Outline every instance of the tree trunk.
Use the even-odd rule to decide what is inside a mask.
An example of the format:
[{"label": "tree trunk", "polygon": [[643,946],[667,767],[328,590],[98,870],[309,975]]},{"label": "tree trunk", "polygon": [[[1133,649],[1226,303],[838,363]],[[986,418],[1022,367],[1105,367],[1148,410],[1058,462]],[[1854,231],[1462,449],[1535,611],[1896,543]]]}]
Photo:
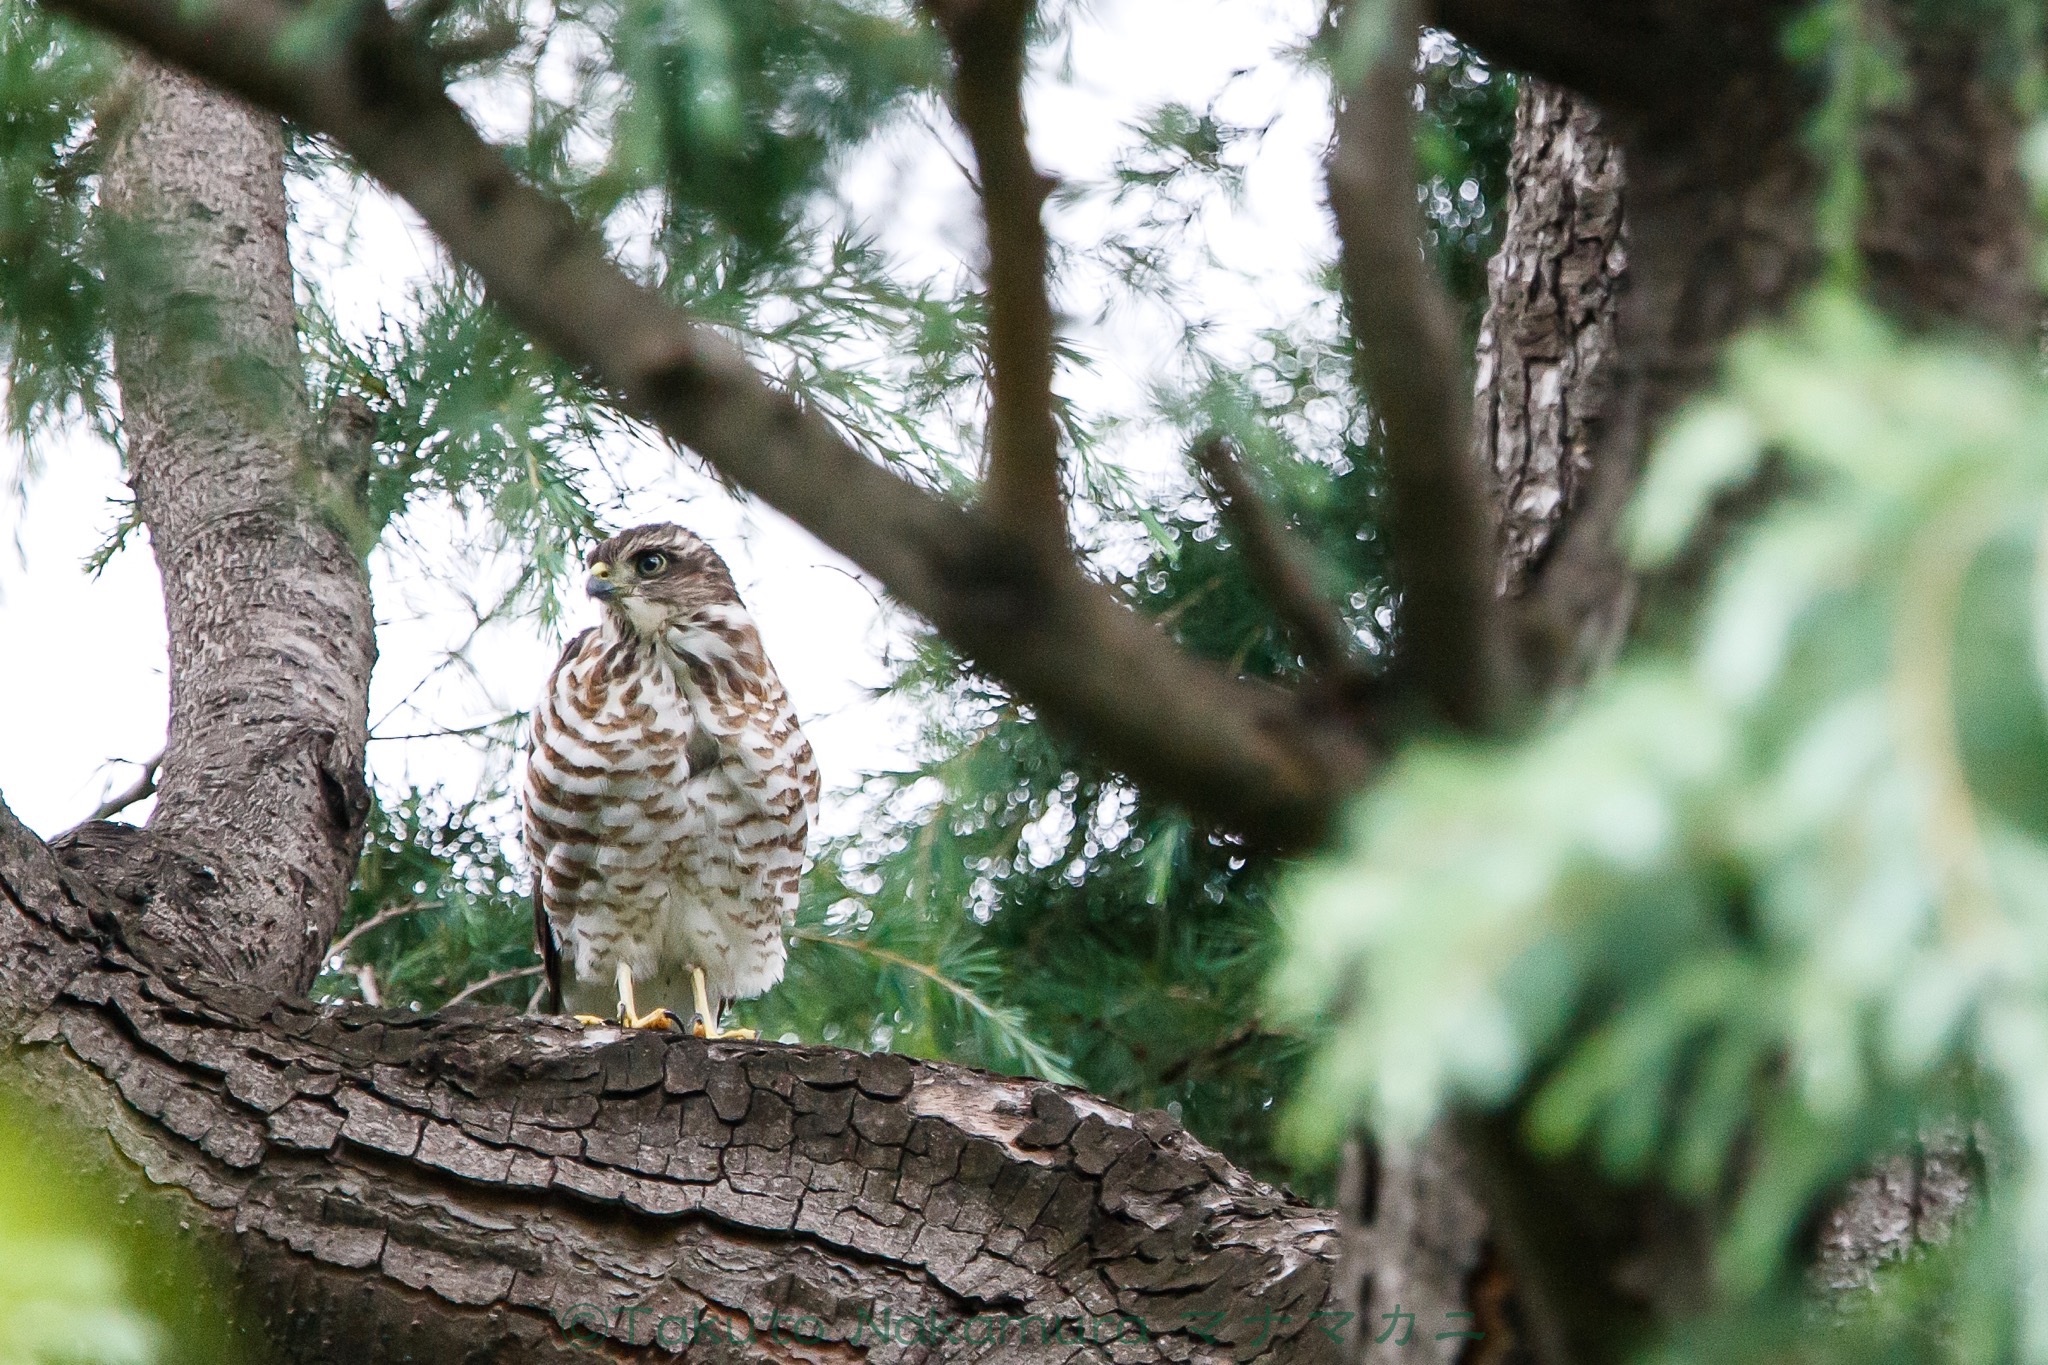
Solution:
[{"label": "tree trunk", "polygon": [[293,991],[309,987],[337,923],[360,850],[369,798],[363,775],[369,677],[375,649],[366,568],[343,536],[350,480],[324,467],[305,404],[286,242],[282,128],[276,118],[147,61],[134,64],[103,190],[105,207],[130,226],[115,347],[129,475],[160,571],[168,620],[171,717],[156,806],[145,833],[103,823],[72,832],[60,853],[133,903],[131,934],[161,961],[195,964],[222,978]]},{"label": "tree trunk", "polygon": [[[1635,618],[1637,589],[1615,538],[1651,441],[1682,402],[1710,382],[1723,344],[1746,326],[1775,317],[1821,276],[1824,258],[1814,216],[1823,177],[1806,138],[1817,76],[1786,64],[1779,40],[1791,6],[1734,4],[1646,14],[1639,6],[1576,5],[1598,34],[1465,0],[1445,0],[1455,31],[1508,65],[1579,83],[1602,102],[1598,118],[1574,95],[1535,125],[1555,132],[1552,147],[1519,142],[1516,164],[1570,178],[1547,216],[1539,199],[1521,206],[1541,217],[1573,212],[1584,240],[1554,244],[1562,258],[1553,282],[1517,253],[1513,225],[1494,292],[1495,396],[1482,396],[1480,430],[1500,433],[1492,455],[1508,492],[1506,585],[1525,587],[1524,642],[1532,675],[1558,685],[1579,681],[1615,655]],[[1896,31],[1911,94],[1868,118],[1860,148],[1865,189],[1858,237],[1869,292],[1910,328],[1963,325],[2009,342],[2024,339],[2035,324],[2039,296],[2028,271],[2029,207],[2015,152],[2022,123],[1999,54],[1977,20],[1900,3],[1876,11]],[[1664,59],[1588,73],[1583,59],[1619,32],[1661,50]],[[1605,128],[1627,168],[1625,239],[1611,203],[1620,170],[1598,141],[1582,151],[1578,134]],[[1625,246],[1627,288],[1604,304],[1601,291],[1621,278],[1614,244]],[[1566,375],[1576,379],[1582,396],[1559,405]],[[1533,375],[1516,367],[1517,346],[1539,362]],[[1560,470],[1555,506],[1546,472]],[[1518,431],[1524,408],[1537,437]]]},{"label": "tree trunk", "polygon": [[67,872],[0,806],[0,1003],[28,1088],[104,1130],[120,1159],[189,1203],[189,1221],[215,1232],[242,1292],[241,1327],[275,1360],[577,1360],[693,1341],[708,1359],[908,1359],[1335,1360],[1334,1324],[1321,1318],[1336,1244],[1331,1217],[1244,1176],[1161,1113],[1133,1116],[1072,1090],[881,1054],[637,1034],[460,1007],[433,1017],[364,1008],[330,1009],[258,989],[164,979],[121,946],[110,899]]},{"label": "tree trunk", "polygon": [[1479,461],[1495,473],[1500,501],[1500,591],[1513,598],[1524,592],[1586,482],[1612,385],[1617,301],[1627,265],[1621,158],[1592,105],[1562,88],[1530,76],[1521,80],[1509,173],[1510,191],[1502,243],[1489,268],[1489,300],[1477,347],[1474,437]]},{"label": "tree trunk", "polygon": [[1428,1365],[1453,1365],[1472,1356],[1471,1340],[1485,1341],[1484,1358],[1500,1361],[1513,1346],[1514,1328],[1479,1289],[1488,1229],[1486,1213],[1472,1191],[1462,1152],[1447,1128],[1439,1127],[1413,1146],[1392,1146],[1356,1136],[1345,1145],[1338,1189],[1341,1252],[1332,1291],[1332,1306],[1356,1307],[1344,1359],[1369,1365],[1419,1360]]},{"label": "tree trunk", "polygon": [[[1628,18],[1689,57],[1658,76],[1650,63],[1593,75],[1576,64],[1622,29],[1606,14],[1603,39],[1481,4],[1446,3],[1474,19],[1460,34],[1507,62],[1579,82],[1605,97],[1603,111],[1538,79],[1525,80],[1513,158],[1514,196],[1481,341],[1476,442],[1502,482],[1503,591],[1524,598],[1523,638],[1531,675],[1568,687],[1612,660],[1637,616],[1639,589],[1615,537],[1653,438],[1681,402],[1709,383],[1722,344],[1742,328],[1779,315],[1823,270],[1814,214],[1821,180],[1804,138],[1812,84],[1782,64],[1775,44],[1782,8],[1730,6],[1687,23],[1639,11]],[[2038,315],[2038,295],[2027,272],[2028,212],[2014,152],[2021,122],[1992,52],[1969,21],[1891,10],[1912,86],[1909,99],[1870,118],[1861,144],[1865,191],[1858,238],[1870,293],[1909,328],[1963,325],[2008,342],[2026,338]],[[1706,1302],[1707,1229],[1696,1215],[1648,1192],[1617,1191],[1580,1162],[1535,1162],[1520,1145],[1518,1109],[1460,1123],[1459,1159],[1409,1161],[1425,1206],[1403,1216],[1426,1231],[1407,1262],[1437,1296],[1483,1269],[1466,1218],[1476,1189],[1512,1269],[1530,1344],[1545,1360],[1617,1360],[1642,1343],[1645,1332]],[[1857,1180],[1824,1218],[1817,1283],[1837,1291],[1868,1282],[1870,1269],[1921,1239],[1945,1237],[1975,1169],[1955,1145],[1936,1143]],[[1361,1237],[1345,1204],[1347,1246]],[[1455,1244],[1473,1259],[1441,1256]]]}]

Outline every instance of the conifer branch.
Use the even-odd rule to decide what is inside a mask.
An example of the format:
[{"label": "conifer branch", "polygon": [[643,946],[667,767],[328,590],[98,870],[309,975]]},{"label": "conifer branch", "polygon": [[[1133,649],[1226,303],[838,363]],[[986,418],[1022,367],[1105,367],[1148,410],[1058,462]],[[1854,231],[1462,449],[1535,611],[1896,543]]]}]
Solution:
[{"label": "conifer branch", "polygon": [[384,908],[358,924],[333,942],[321,960],[325,962],[338,958],[346,959],[347,952],[361,938],[395,920],[422,910],[442,908],[444,901],[406,901]]},{"label": "conifer branch", "polygon": [[1042,1078],[1068,1084],[1078,1083],[1063,1060],[1030,1035],[1008,1012],[990,1003],[972,989],[932,965],[866,942],[808,930],[790,930],[790,940],[830,945],[913,973],[948,993],[991,1026],[1013,1053],[1033,1067]]},{"label": "conifer branch", "polygon": [[991,405],[985,499],[996,522],[1043,550],[1064,549],[1066,528],[1052,385],[1054,366],[1053,316],[1047,290],[1048,248],[1042,213],[1053,182],[1032,164],[1021,93],[1026,71],[1026,33],[1033,0],[929,0],[956,60],[955,110],[974,150],[985,227]]}]

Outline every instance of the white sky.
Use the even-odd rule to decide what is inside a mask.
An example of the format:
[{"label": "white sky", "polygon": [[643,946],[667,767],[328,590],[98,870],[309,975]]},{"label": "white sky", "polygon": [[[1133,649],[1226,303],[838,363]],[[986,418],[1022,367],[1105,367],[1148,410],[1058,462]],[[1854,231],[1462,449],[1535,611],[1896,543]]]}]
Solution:
[{"label": "white sky", "polygon": [[[1333,249],[1321,205],[1318,161],[1329,127],[1320,87],[1274,53],[1307,33],[1318,7],[1303,0],[1095,0],[1054,69],[1040,70],[1027,94],[1034,152],[1043,169],[1071,178],[1100,178],[1141,113],[1167,99],[1208,106],[1232,123],[1270,127],[1251,166],[1243,207],[1204,215],[1207,246],[1228,269],[1203,272],[1199,305],[1246,344],[1257,328],[1285,324],[1309,302],[1308,271]],[[28,825],[47,838],[84,818],[162,746],[166,711],[164,628],[155,567],[140,537],[95,581],[81,564],[115,522],[122,477],[113,450],[87,437],[50,441],[18,527],[21,556],[0,545],[0,794]],[[889,627],[873,587],[850,565],[765,505],[734,498],[653,446],[614,452],[635,481],[626,519],[686,522],[725,553],[818,752],[828,791],[902,762],[914,733],[909,717],[869,694],[884,679]],[[432,551],[381,551],[372,562],[380,654],[372,689],[371,777],[386,791],[442,782],[458,797],[473,789],[480,766],[472,748],[459,740],[396,737],[475,724],[528,704],[560,646],[535,620],[509,622],[477,637],[468,670],[444,665],[472,625],[460,588],[493,595],[452,568],[454,545],[466,529],[451,516],[415,523],[448,547],[446,564]],[[918,274],[943,278],[973,263],[980,238],[970,189],[938,137],[909,129],[848,170],[848,189],[885,247]],[[401,207],[374,195],[350,207],[300,201],[310,228],[293,241],[300,268],[323,275],[325,297],[352,301],[364,326],[432,265],[435,247]],[[1067,331],[1093,364],[1061,382],[1066,396],[1097,411],[1136,412],[1165,337],[1159,319],[1123,314]],[[1144,477],[1166,477],[1178,456],[1167,441],[1135,433],[1125,455]],[[1070,211],[1052,223],[1061,240],[1084,251],[1102,224]],[[593,606],[577,600],[569,629],[594,620]],[[828,831],[856,817],[828,801]],[[1096,299],[1068,298],[1076,317],[1093,317]]]}]

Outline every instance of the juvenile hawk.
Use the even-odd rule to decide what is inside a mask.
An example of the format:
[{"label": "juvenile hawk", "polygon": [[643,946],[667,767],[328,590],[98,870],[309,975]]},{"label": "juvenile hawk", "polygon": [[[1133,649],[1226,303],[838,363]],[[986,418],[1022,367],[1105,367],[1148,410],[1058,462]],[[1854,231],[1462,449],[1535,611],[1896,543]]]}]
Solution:
[{"label": "juvenile hawk", "polygon": [[534,710],[524,781],[525,841],[535,872],[535,918],[554,1011],[617,1015],[629,1027],[669,1027],[693,1011],[697,1033],[716,1038],[725,1003],[759,994],[780,980],[819,783],[814,759],[723,559],[699,538],[679,526],[655,523],[620,532],[590,553],[587,591],[604,606],[603,623],[570,641]]}]

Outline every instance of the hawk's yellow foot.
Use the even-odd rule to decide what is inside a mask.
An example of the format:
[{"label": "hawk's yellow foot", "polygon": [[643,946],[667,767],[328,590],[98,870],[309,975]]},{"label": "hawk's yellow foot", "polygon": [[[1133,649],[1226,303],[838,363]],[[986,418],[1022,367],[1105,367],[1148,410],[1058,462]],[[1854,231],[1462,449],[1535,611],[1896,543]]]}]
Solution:
[{"label": "hawk's yellow foot", "polygon": [[699,966],[691,968],[693,993],[696,1015],[690,1031],[696,1036],[707,1039],[755,1040],[758,1035],[753,1029],[720,1030],[710,1005],[704,972]]},{"label": "hawk's yellow foot", "polygon": [[635,1002],[630,971],[624,963],[619,963],[616,974],[619,1004],[619,1023],[626,1028],[681,1031],[681,1022],[673,1012],[663,1007],[658,1007],[644,1015],[639,1013]]}]

